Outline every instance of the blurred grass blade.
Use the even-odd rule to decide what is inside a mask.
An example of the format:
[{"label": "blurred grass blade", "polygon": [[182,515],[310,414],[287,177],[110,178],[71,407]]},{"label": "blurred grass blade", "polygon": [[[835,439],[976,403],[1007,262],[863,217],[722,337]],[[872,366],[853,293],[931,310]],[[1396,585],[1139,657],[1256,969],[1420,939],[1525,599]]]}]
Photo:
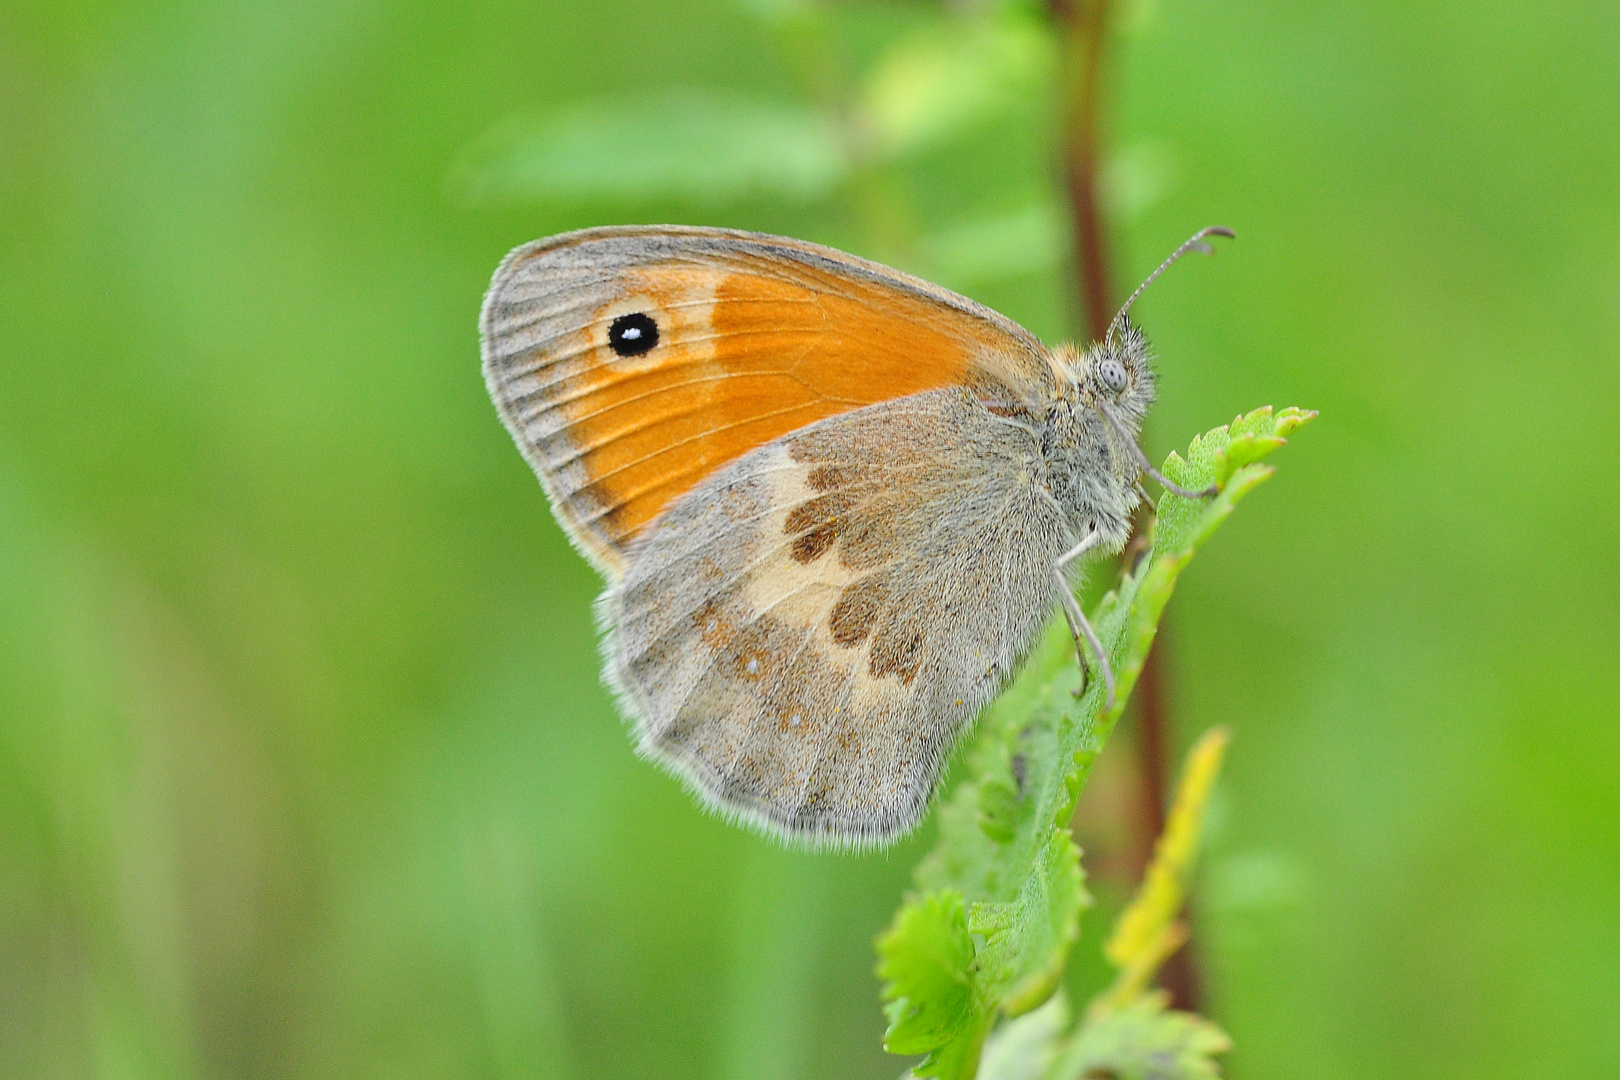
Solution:
[{"label": "blurred grass blade", "polygon": [[487,1048],[498,1076],[567,1080],[575,1074],[553,960],[536,917],[542,893],[533,854],[520,823],[502,814],[468,829],[464,839],[466,899],[476,987]]},{"label": "blurred grass blade", "polygon": [[811,110],[775,101],[691,90],[682,90],[604,103],[588,102],[546,118],[508,117],[468,145],[453,168],[449,182],[452,196],[465,204],[485,206],[537,201],[557,202],[683,200],[708,206],[758,195],[808,202],[824,196],[847,175],[847,159],[833,122]]}]

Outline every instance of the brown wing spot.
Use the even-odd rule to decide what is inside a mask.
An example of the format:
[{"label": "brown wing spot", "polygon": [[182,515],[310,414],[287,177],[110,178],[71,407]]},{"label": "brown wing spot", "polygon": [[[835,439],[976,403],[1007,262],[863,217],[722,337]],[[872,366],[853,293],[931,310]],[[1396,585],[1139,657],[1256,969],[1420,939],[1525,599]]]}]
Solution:
[{"label": "brown wing spot", "polygon": [[723,611],[718,600],[710,599],[692,615],[692,627],[697,631],[706,645],[717,651],[724,649],[735,635],[735,627],[733,622]]},{"label": "brown wing spot", "polygon": [[790,512],[784,524],[784,534],[798,537],[791,549],[792,557],[802,564],[808,564],[823,555],[836,541],[853,505],[853,499],[843,494],[831,494],[807,501]]},{"label": "brown wing spot", "polygon": [[812,499],[797,506],[787,517],[784,528],[787,535],[795,535],[834,523],[839,519],[847,516],[853,505],[853,499],[844,494],[831,494]]},{"label": "brown wing spot", "polygon": [[838,533],[836,523],[830,523],[825,526],[799,536],[792,546],[791,551],[792,557],[801,564],[808,564],[823,555],[835,543]]},{"label": "brown wing spot", "polygon": [[889,562],[903,553],[905,548],[894,515],[877,512],[867,512],[858,521],[846,525],[839,554],[840,562],[847,568],[859,570],[872,568]]},{"label": "brown wing spot", "polygon": [[889,674],[897,675],[903,683],[909,684],[919,671],[922,660],[921,654],[924,637],[922,631],[913,624],[908,623],[898,624],[891,623],[874,637],[870,655],[869,671],[876,679]]},{"label": "brown wing spot", "polygon": [[871,633],[887,597],[887,586],[875,576],[869,576],[846,586],[831,613],[829,625],[833,641],[840,646],[854,647]]},{"label": "brown wing spot", "polygon": [[773,670],[796,651],[799,635],[791,626],[769,615],[763,615],[733,634],[722,654],[722,666],[734,679],[744,682],[758,682],[773,674]]},{"label": "brown wing spot", "polygon": [[824,491],[851,486],[859,477],[859,471],[854,468],[829,465],[821,465],[812,470],[808,478],[811,487],[819,491]]}]

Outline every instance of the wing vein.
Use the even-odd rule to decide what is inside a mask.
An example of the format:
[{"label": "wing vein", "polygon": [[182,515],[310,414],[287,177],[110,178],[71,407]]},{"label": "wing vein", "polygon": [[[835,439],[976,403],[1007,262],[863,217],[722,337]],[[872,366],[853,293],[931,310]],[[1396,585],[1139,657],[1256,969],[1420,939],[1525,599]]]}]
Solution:
[{"label": "wing vein", "polygon": [[[801,405],[722,425],[699,434],[685,438],[644,457],[608,471],[577,488],[576,492],[594,488],[628,470],[647,463],[674,452],[691,443],[723,432],[804,409],[811,406]],[[585,522],[593,524],[615,509],[662,487],[667,486],[667,480],[625,495],[619,503],[594,512]],[[712,463],[700,462],[694,468],[706,472],[712,468]],[[675,475],[684,476],[695,470],[690,469]]]}]

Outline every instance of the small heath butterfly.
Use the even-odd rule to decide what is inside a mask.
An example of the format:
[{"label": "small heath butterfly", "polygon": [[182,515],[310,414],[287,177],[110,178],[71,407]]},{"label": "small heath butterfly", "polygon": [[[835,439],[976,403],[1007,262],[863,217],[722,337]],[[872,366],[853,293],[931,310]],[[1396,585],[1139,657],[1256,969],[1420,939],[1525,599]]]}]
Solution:
[{"label": "small heath butterfly", "polygon": [[[1155,389],[1144,337],[1121,311],[1099,344],[1049,349],[1014,322],[979,304],[910,275],[824,247],[777,236],[714,228],[654,226],[585,229],[517,248],[498,268],[481,312],[483,374],[500,416],[540,480],[567,535],[608,581],[597,606],[606,678],[632,722],[639,750],[683,779],[709,807],[783,839],[856,847],[886,842],[909,830],[925,812],[952,743],[1017,670],[1054,605],[1065,611],[1083,664],[1089,648],[1112,701],[1113,672],[1071,588],[1083,559],[1118,551],[1128,539],[1144,472],[1189,498],[1155,471],[1135,441]],[[1226,229],[1206,229],[1174,252],[1142,288],[1183,254]]]}]

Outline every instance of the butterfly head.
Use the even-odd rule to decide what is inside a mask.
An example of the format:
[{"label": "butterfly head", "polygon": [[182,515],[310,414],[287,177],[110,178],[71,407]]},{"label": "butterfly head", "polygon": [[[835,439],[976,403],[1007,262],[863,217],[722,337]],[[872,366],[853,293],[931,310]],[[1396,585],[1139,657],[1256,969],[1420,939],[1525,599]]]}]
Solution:
[{"label": "butterfly head", "polygon": [[1150,350],[1142,333],[1128,320],[1122,320],[1110,337],[1082,351],[1066,344],[1054,352],[1062,377],[1056,394],[1105,415],[1110,413],[1136,430],[1154,400],[1155,392]]},{"label": "butterfly head", "polygon": [[1127,319],[1122,319],[1112,337],[1086,351],[1078,376],[1081,397],[1100,410],[1109,409],[1134,428],[1139,424],[1154,400],[1155,389],[1150,350],[1145,338],[1137,327]]},{"label": "butterfly head", "polygon": [[[1213,253],[1208,236],[1234,237],[1233,231],[1216,225],[1199,231],[1170,254],[1124,302],[1101,339],[1078,358],[1072,350],[1059,356],[1060,365],[1068,370],[1074,395],[1103,415],[1120,434],[1134,436],[1155,396],[1147,341],[1127,316],[1132,305],[1153,282],[1188,252]],[[1137,456],[1142,452],[1131,442]]]}]

